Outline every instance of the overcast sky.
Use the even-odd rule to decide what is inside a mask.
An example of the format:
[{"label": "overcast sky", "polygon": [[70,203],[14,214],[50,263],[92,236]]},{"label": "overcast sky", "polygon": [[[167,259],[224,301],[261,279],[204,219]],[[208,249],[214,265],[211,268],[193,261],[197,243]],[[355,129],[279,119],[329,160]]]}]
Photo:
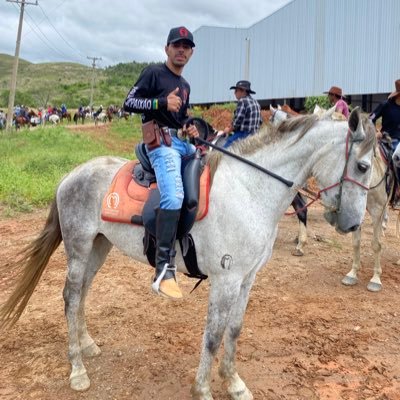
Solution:
[{"label": "overcast sky", "polygon": [[[61,61],[76,62],[87,65],[92,63],[87,57],[101,57],[102,61],[96,61],[97,66],[102,67],[130,61],[144,62],[165,60],[164,49],[166,38],[171,27],[183,25],[193,32],[202,26],[248,27],[266,17],[292,0],[108,0],[38,0],[38,5],[26,5],[25,9],[19,57],[34,63]],[[20,7],[16,2],[0,0],[0,53],[14,55],[16,44]],[[34,4],[36,0],[24,0]]]}]

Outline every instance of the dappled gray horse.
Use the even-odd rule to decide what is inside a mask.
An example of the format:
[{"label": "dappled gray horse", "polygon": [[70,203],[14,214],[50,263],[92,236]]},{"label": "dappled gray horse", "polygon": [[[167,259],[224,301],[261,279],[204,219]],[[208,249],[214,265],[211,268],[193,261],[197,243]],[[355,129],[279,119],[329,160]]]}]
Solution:
[{"label": "dappled gray horse", "polygon": [[[369,185],[374,138],[374,129],[370,123],[361,119],[358,110],[353,110],[348,122],[318,121],[314,115],[281,122],[278,128],[267,127],[259,133],[236,143],[230,148],[234,153],[293,182],[291,187],[253,167],[242,163],[230,156],[212,151],[209,161],[213,176],[208,215],[195,224],[191,232],[196,244],[198,263],[201,272],[209,276],[210,283],[208,313],[203,340],[200,361],[192,391],[193,399],[212,400],[210,384],[212,363],[224,337],[224,352],[219,371],[233,400],[248,400],[254,398],[236,371],[235,362],[236,348],[250,292],[257,273],[271,257],[279,222],[297,192],[310,176],[314,176],[322,189],[321,196],[326,209],[325,218],[337,231],[345,233],[356,230],[362,222],[366,205],[366,190]],[[52,254],[63,240],[68,263],[68,272],[64,290],[65,310],[68,325],[69,347],[69,359],[71,364],[70,385],[75,390],[89,389],[90,381],[83,363],[83,356],[94,356],[100,354],[100,349],[88,332],[85,317],[85,301],[90,285],[113,245],[138,261],[148,262],[143,253],[143,227],[102,221],[100,217],[101,203],[115,174],[127,160],[113,157],[100,157],[79,166],[63,179],[59,186],[43,231],[23,252],[25,263],[3,267],[2,274],[15,272],[13,268],[24,268],[10,299],[1,307],[0,316],[3,324],[14,323],[20,317]],[[176,259],[178,271],[186,272],[181,254]]]}]

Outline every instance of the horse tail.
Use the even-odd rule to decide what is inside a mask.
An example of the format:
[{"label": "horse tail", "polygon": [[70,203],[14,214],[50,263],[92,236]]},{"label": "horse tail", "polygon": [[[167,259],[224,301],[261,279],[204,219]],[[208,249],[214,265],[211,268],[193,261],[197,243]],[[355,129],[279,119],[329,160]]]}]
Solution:
[{"label": "horse tail", "polygon": [[14,325],[18,320],[22,314],[49,261],[50,258],[62,241],[62,237],[56,200],[54,199],[44,227],[39,236],[22,250],[20,254],[20,258],[6,265],[0,269],[1,274],[7,270],[12,276],[14,271],[20,276],[15,288],[11,295],[6,302],[0,309],[0,327],[5,327]]}]

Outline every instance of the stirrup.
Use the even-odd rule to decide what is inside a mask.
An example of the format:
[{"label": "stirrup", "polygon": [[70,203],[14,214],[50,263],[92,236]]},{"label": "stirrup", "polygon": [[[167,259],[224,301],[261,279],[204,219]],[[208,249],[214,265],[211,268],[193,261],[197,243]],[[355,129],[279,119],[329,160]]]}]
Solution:
[{"label": "stirrup", "polygon": [[156,294],[160,295],[160,284],[165,275],[167,271],[172,271],[174,272],[174,276],[176,276],[176,273],[177,269],[175,265],[170,265],[169,263],[165,263],[163,269],[159,275],[156,280],[154,280],[151,286],[152,286],[152,289]]}]

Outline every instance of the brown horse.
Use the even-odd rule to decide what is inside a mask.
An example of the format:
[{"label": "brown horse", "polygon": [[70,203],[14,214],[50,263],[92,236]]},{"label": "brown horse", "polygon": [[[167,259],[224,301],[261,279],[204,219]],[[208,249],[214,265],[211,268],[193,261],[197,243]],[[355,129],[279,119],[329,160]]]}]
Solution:
[{"label": "brown horse", "polygon": [[67,119],[68,122],[71,122],[72,118],[71,119],[71,114],[67,111],[63,113],[60,113],[60,119],[62,123],[64,119]]},{"label": "brown horse", "polygon": [[18,116],[14,116],[14,120],[15,126],[17,130],[25,126],[29,127],[30,125],[30,118],[29,116],[25,117],[25,116],[20,115]]},{"label": "brown horse", "polygon": [[81,123],[84,124],[85,118],[85,113],[82,109],[82,111],[79,111],[79,110],[74,114],[73,119],[75,123],[76,124],[77,124],[79,119],[81,119]]}]

